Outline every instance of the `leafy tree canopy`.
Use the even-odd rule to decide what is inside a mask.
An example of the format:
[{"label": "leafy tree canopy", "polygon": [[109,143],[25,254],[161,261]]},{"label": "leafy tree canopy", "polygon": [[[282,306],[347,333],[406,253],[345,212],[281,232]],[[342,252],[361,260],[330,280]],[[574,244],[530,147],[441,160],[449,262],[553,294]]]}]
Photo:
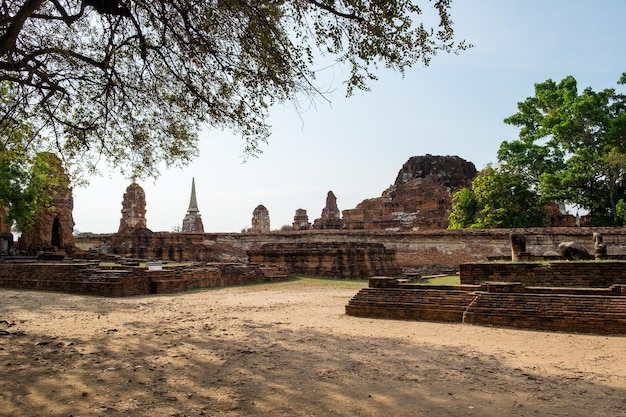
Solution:
[{"label": "leafy tree canopy", "polygon": [[[626,198],[626,184],[624,180],[626,169],[626,96],[610,88],[597,92],[588,87],[579,94],[576,80],[570,76],[557,83],[551,80],[535,85],[535,95],[518,104],[518,112],[504,121],[520,128],[519,139],[501,144],[498,154],[500,169],[504,172],[520,175],[541,198],[543,202],[565,202],[589,210],[594,225],[615,225],[623,222],[618,213],[618,202]],[[626,82],[626,74],[622,74],[618,84]]]},{"label": "leafy tree canopy", "polygon": [[[0,81],[8,93],[0,108],[1,120],[27,120],[37,134],[28,144],[36,150],[53,148],[68,161],[78,162],[92,168],[101,158],[118,167],[131,167],[131,176],[156,175],[158,163],[183,164],[197,154],[197,131],[203,124],[233,130],[243,136],[248,154],[255,154],[269,135],[268,110],[273,103],[291,100],[302,94],[315,97],[320,93],[315,84],[316,57],[330,56],[349,68],[347,94],[366,87],[378,65],[401,71],[417,63],[427,64],[437,52],[454,52],[470,46],[454,40],[449,0],[431,2],[374,0],[270,0],[262,1],[240,0],[7,0],[0,3]],[[0,136],[9,136],[2,123]]]},{"label": "leafy tree canopy", "polygon": [[470,188],[465,188],[454,194],[452,202],[453,209],[449,219],[449,229],[472,228],[509,228],[543,226],[545,218],[545,213],[537,195],[530,187],[522,175],[499,171],[491,166],[487,166],[473,181]]}]

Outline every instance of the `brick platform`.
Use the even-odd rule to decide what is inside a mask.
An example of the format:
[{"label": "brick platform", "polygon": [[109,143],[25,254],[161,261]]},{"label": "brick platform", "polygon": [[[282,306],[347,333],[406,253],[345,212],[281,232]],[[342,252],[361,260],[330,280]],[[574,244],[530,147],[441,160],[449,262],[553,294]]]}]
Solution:
[{"label": "brick platform", "polygon": [[24,289],[117,297],[189,291],[193,289],[285,280],[291,275],[280,268],[271,268],[255,264],[224,263],[196,264],[185,266],[169,267],[159,271],[152,271],[136,266],[99,267],[98,263],[65,261],[67,262],[21,262],[17,263],[7,262],[0,263],[0,288]]},{"label": "brick platform", "polygon": [[362,289],[351,299],[346,307],[346,314],[355,316],[379,318],[453,322],[549,331],[557,331],[602,334],[626,334],[626,286],[618,285],[602,289],[587,289],[535,287],[526,287],[519,283],[486,283],[480,286],[471,285],[432,287],[426,287],[413,284],[398,284],[394,287],[389,286],[389,282],[381,283],[381,278],[376,278],[369,288]]}]

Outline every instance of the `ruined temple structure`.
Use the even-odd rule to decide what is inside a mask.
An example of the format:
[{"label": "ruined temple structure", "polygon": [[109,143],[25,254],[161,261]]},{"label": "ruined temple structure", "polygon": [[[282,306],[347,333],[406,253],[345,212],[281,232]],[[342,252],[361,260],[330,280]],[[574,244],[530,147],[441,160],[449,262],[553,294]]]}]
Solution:
[{"label": "ruined temple structure", "polygon": [[313,229],[318,229],[322,230],[331,229],[341,229],[342,227],[341,213],[337,205],[337,199],[333,192],[331,191],[327,192],[326,204],[323,210],[320,218],[314,220],[313,225]]},{"label": "ruined temple structure", "polygon": [[252,227],[247,231],[250,233],[266,233],[270,232],[270,221],[269,212],[267,208],[262,205],[258,205],[253,212],[252,223]]},{"label": "ruined temple structure", "polygon": [[253,263],[269,265],[278,265],[289,268],[294,273],[309,276],[318,276],[353,279],[360,279],[380,275],[397,276],[402,272],[396,261],[396,250],[386,248],[383,244],[359,242],[301,242],[297,243],[288,242],[284,243],[271,243],[262,245],[257,249],[248,250],[249,261]]},{"label": "ruined temple structure", "polygon": [[120,225],[117,233],[125,233],[132,230],[145,229],[147,228],[146,217],[146,199],[144,190],[137,183],[133,183],[128,186],[124,195],[123,195]]},{"label": "ruined temple structure", "polygon": [[13,236],[11,232],[11,225],[8,219],[8,210],[3,205],[1,200],[0,203],[0,256],[12,254],[13,252]]},{"label": "ruined temple structure", "polygon": [[445,229],[448,225],[448,217],[451,212],[453,194],[463,188],[470,186],[477,173],[474,164],[456,156],[436,156],[428,155],[411,157],[401,168],[393,185],[383,192],[381,197],[364,200],[353,209],[343,211],[343,229],[388,230],[399,231],[425,229]]},{"label": "ruined temple structure", "polygon": [[188,209],[183,221],[181,232],[192,232],[203,233],[204,231],[202,220],[199,211],[197,203],[195,187],[195,178],[192,178],[192,185],[190,201]]},{"label": "ruined temple structure", "polygon": [[10,233],[11,231],[11,225],[8,218],[8,209],[4,207],[2,201],[0,201],[0,233]]},{"label": "ruined temple structure", "polygon": [[298,230],[307,230],[311,229],[311,224],[309,221],[308,216],[306,210],[300,208],[296,210],[296,212],[294,216],[294,220],[292,224],[292,229],[297,231]]},{"label": "ruined temple structure", "polygon": [[19,250],[31,254],[36,254],[40,252],[55,252],[71,254],[74,250],[73,230],[74,224],[72,212],[73,208],[73,198],[69,178],[62,165],[61,161],[56,155],[47,152],[37,155],[48,165],[49,171],[48,191],[51,197],[50,203],[41,209],[37,219],[30,229],[22,234],[18,243]]}]

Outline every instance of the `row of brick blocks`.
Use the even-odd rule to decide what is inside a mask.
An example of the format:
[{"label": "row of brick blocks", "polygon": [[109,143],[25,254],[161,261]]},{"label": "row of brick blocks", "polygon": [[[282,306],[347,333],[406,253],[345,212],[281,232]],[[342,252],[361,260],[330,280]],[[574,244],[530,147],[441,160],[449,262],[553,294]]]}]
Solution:
[{"label": "row of brick blocks", "polygon": [[205,264],[192,266],[165,268],[159,271],[149,271],[144,268],[134,267],[124,267],[104,268],[92,263],[73,263],[69,262],[51,263],[0,263],[0,288],[28,289],[40,291],[48,291],[116,297],[181,292],[195,289],[287,280],[289,276],[280,269],[252,264]]},{"label": "row of brick blocks", "polygon": [[416,285],[391,288],[363,288],[351,299],[346,307],[346,313],[353,316],[398,319],[452,322],[551,331],[603,334],[626,334],[626,296],[620,295],[625,288],[619,287],[608,289],[603,293],[590,293],[584,290],[578,292],[570,290],[569,293],[555,293],[559,290],[554,288],[552,293],[548,293],[545,288],[538,292],[528,289],[524,292],[488,292],[486,286],[462,286],[444,289],[422,288]]}]

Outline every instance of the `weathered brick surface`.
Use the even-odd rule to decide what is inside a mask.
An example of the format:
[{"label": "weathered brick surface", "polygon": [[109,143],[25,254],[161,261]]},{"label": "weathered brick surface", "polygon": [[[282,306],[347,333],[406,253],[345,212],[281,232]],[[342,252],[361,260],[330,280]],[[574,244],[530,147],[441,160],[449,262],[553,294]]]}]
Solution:
[{"label": "weathered brick surface", "polygon": [[[501,285],[463,286],[439,289],[400,284],[395,288],[363,288],[346,304],[346,313],[355,316],[383,318],[454,322],[540,330],[604,334],[626,334],[626,286],[618,286],[601,290],[579,289],[567,289],[563,294],[559,288],[533,288]],[[508,293],[504,292],[508,287],[514,292]],[[485,291],[491,289],[497,292]]]},{"label": "weathered brick surface", "polygon": [[348,243],[344,242],[332,243],[325,242],[317,243],[305,243],[283,243],[267,244],[258,249],[248,251],[248,255],[251,262],[269,264],[286,265],[295,273],[311,276],[318,276],[359,279],[380,275],[401,275],[401,270],[395,260],[395,250],[386,249],[383,244],[365,243]]},{"label": "weathered brick surface", "polygon": [[355,316],[436,321],[460,322],[466,306],[475,298],[474,294],[466,291],[444,290],[417,290],[397,288],[364,288],[351,299],[346,307],[346,313]]},{"label": "weathered brick surface", "polygon": [[481,324],[519,328],[571,332],[611,334],[626,334],[626,297],[618,297],[583,295],[542,294],[497,294],[487,293],[480,296],[468,307],[463,319],[463,323],[474,324]]},{"label": "weathered brick surface", "polygon": [[287,279],[290,275],[284,272],[266,271],[260,265],[240,264],[214,264],[185,267],[166,268],[161,271],[149,271],[143,268],[133,267],[99,268],[95,263],[76,263],[70,262],[48,263],[37,262],[31,263],[0,263],[0,288],[26,289],[117,297],[150,294],[180,292],[193,289],[272,281]]},{"label": "weathered brick surface", "polygon": [[511,253],[509,236],[512,231],[526,235],[527,251],[536,256],[558,251],[558,243],[566,241],[578,241],[590,251],[594,250],[592,236],[595,231],[601,233],[611,258],[626,255],[626,228],[570,228],[496,229],[436,230],[422,230],[410,232],[346,230],[314,230],[283,232],[275,232],[264,234],[234,233],[178,233],[156,232],[146,236],[124,235],[96,235],[84,238],[75,238],[76,244],[83,250],[99,246],[103,242],[107,242],[115,254],[140,258],[151,258],[176,261],[221,261],[227,260],[245,261],[247,251],[256,250],[267,244],[372,243],[384,245],[386,249],[395,250],[397,264],[402,268],[416,269],[426,274],[432,274],[444,269],[458,271],[458,264],[485,261],[493,257],[510,259]]},{"label": "weathered brick surface", "polygon": [[532,286],[573,287],[606,287],[616,284],[626,283],[626,261],[616,261],[562,262],[545,263],[536,262],[520,263],[508,263],[492,262],[464,264],[460,265],[460,276],[462,284],[479,284],[483,282],[495,281],[519,282],[525,285]]}]

